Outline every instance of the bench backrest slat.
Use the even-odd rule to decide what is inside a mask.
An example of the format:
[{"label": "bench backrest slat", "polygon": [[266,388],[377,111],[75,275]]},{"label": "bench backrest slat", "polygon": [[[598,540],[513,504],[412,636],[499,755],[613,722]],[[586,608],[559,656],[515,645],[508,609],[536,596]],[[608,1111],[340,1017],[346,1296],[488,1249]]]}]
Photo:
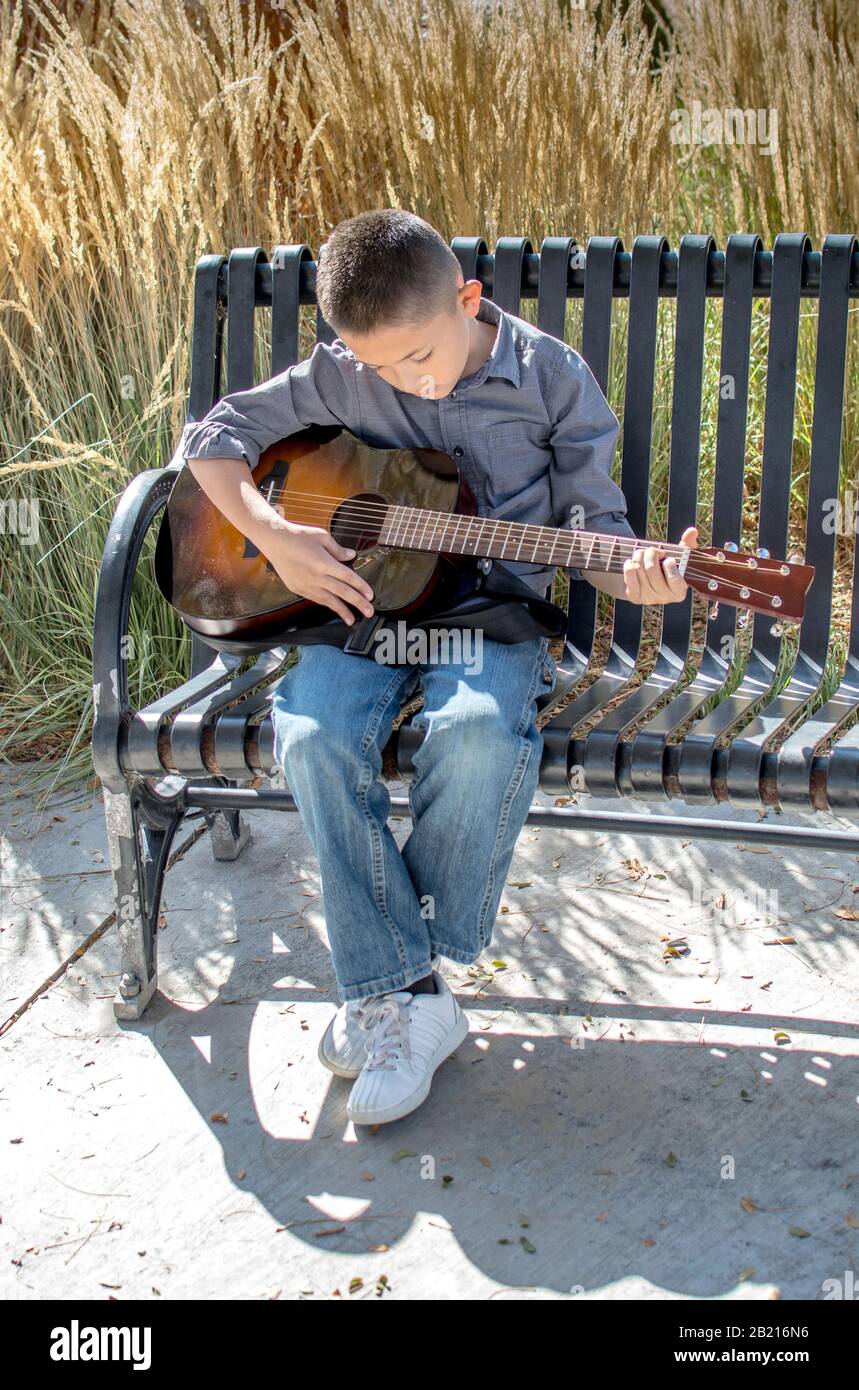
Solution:
[{"label": "bench backrest slat", "polygon": [[302,269],[312,258],[311,249],[305,244],[278,245],[272,254],[271,285],[272,307],[271,330],[271,376],[277,376],[300,360],[300,314]]},{"label": "bench backrest slat", "polygon": [[[720,356],[712,536],[712,544],[720,546],[729,541],[741,544],[743,509],[745,441],[747,428],[755,259],[761,244],[759,235],[742,233],[730,235],[725,252]],[[728,656],[731,650],[723,641],[734,633],[737,614],[731,605],[723,605],[708,626],[708,642],[720,655]]]},{"label": "bench backrest slat", "polygon": [[[775,556],[786,556],[787,551],[798,351],[798,334],[803,253],[809,244],[806,234],[778,234],[774,247],[767,361],[764,431],[760,488],[758,543]],[[753,646],[768,660],[777,662],[781,638],[772,633],[772,618],[759,613],[754,619]]]},{"label": "bench backrest slat", "polygon": [[[815,371],[814,404],[804,557],[824,578],[824,583],[813,582],[806,601],[806,611],[801,633],[801,649],[820,666],[826,659],[832,604],[832,584],[826,580],[834,571],[836,526],[831,506],[839,496],[839,477],[842,436],[851,264],[858,243],[853,235],[827,235],[823,245]],[[850,653],[859,658],[859,633],[855,619],[851,625]],[[856,606],[857,570],[854,565],[854,620]],[[827,518],[834,524],[825,526]]]},{"label": "bench backrest slat", "polygon": [[[671,543],[678,543],[684,530],[695,518],[697,504],[702,407],[708,260],[714,239],[706,235],[689,235],[682,238],[679,251],[670,455],[669,486],[666,539]],[[692,595],[690,590],[683,603],[667,605],[663,611],[663,642],[685,659],[688,653],[691,634]]]}]

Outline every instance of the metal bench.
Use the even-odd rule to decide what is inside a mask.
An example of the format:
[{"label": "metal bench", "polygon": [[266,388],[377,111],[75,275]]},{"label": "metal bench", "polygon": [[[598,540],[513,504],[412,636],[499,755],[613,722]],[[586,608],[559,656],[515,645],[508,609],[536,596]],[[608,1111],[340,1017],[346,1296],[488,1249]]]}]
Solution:
[{"label": "metal bench", "polygon": [[[732,235],[722,252],[707,235],[686,235],[675,252],[661,236],[639,236],[627,253],[618,237],[592,237],[585,252],[569,237],[547,237],[537,253],[526,238],[502,237],[492,254],[481,238],[457,238],[451,243],[466,278],[479,278],[486,294],[510,312],[520,313],[522,298],[538,299],[537,326],[563,339],[567,299],[583,297],[580,350],[606,392],[615,299],[628,299],[621,482],[635,534],[646,537],[659,297],[677,301],[666,539],[675,543],[697,512],[707,297],[723,299],[719,378],[734,385],[719,397],[711,537],[716,544],[741,537],[751,333],[754,297],[770,298],[761,496],[757,544],[786,558],[801,303],[819,300],[813,424],[804,558],[817,568],[792,660],[779,663],[786,637],[767,617],[754,617],[741,658],[736,608],[708,609],[704,642],[693,645],[693,596],[664,608],[655,663],[643,662],[644,609],[621,600],[612,604],[611,646],[606,660],[598,660],[597,595],[588,583],[570,583],[568,632],[554,692],[540,701],[545,745],[540,788],[569,802],[574,791],[619,799],[833,812],[849,821],[846,830],[765,820],[741,827],[744,841],[857,850],[859,724],[842,731],[859,703],[859,623],[855,574],[848,650],[836,690],[822,700],[833,605],[835,532],[822,518],[838,495],[849,302],[859,294],[859,252],[853,235],[833,235],[815,252],[805,234],[782,234],[767,252],[756,235]],[[194,635],[190,680],[141,710],[129,701],[126,640],[132,583],[145,534],[166,501],[177,472],[171,467],[139,473],[124,491],[107,535],[97,597],[93,662],[94,694],[93,762],[103,786],[121,952],[121,982],[113,1007],[118,1018],[140,1018],[156,986],[156,932],[163,874],[174,833],[188,812],[208,821],[215,858],[235,859],[248,836],[244,808],[297,809],[274,759],[269,699],[290,652],[278,646],[253,661],[215,652]],[[259,247],[201,257],[196,272],[189,420],[200,420],[222,394],[252,387],[257,312],[271,313],[271,375],[299,360],[299,305],[315,303],[315,263],[307,245],[282,245],[269,260]],[[737,838],[737,821],[591,809],[575,804],[531,808],[528,823],[688,837]],[[410,779],[413,753],[424,735],[405,718],[385,748],[384,778]],[[317,338],[328,343],[334,336],[317,309]],[[409,815],[407,798],[394,797],[391,815]],[[226,386],[222,382],[222,342],[228,315]]]}]

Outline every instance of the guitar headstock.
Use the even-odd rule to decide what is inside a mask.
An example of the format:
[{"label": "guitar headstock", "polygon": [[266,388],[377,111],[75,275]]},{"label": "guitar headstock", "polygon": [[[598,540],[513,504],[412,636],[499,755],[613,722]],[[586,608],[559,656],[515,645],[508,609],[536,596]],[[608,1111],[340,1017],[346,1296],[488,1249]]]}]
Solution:
[{"label": "guitar headstock", "polygon": [[789,561],[774,560],[765,549],[759,549],[753,554],[739,552],[736,543],[727,542],[721,547],[695,548],[690,552],[684,573],[686,583],[709,600],[722,602],[787,621],[800,622],[804,614],[806,594],[814,577],[815,568],[794,557]]}]

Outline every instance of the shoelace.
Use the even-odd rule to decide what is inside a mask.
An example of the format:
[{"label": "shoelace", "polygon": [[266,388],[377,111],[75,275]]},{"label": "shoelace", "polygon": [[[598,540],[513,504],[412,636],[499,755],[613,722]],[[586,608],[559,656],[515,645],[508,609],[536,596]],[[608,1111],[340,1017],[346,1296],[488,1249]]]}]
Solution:
[{"label": "shoelace", "polygon": [[406,1056],[411,1057],[409,1033],[408,1005],[399,999],[386,995],[367,1003],[359,1021],[360,1027],[370,1035],[366,1044],[366,1060],[364,1065],[367,1070],[382,1069],[393,1070],[395,1054],[401,1047]]}]

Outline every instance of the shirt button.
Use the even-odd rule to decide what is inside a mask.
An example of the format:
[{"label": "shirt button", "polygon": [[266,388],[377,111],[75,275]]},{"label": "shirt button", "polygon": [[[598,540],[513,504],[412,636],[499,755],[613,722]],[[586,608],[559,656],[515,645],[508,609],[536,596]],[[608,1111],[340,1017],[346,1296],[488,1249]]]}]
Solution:
[{"label": "shirt button", "polygon": [[453,453],[456,458],[463,456],[463,450],[461,446],[455,446]]},{"label": "shirt button", "polygon": [[457,395],[457,394],[456,390],[452,390],[449,394],[451,399],[455,399]]}]

